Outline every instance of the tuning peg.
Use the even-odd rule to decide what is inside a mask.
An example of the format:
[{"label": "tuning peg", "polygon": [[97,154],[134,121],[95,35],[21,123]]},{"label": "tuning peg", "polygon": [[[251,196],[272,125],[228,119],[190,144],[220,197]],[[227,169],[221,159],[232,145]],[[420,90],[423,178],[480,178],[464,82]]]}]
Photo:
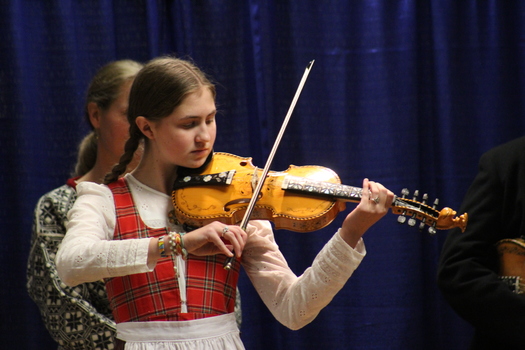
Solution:
[{"label": "tuning peg", "polygon": [[416,218],[415,220],[416,214],[413,215],[413,216],[409,218],[408,223],[409,226],[414,227],[416,224]]},{"label": "tuning peg", "polygon": [[428,199],[428,195],[429,194],[425,193],[422,198],[422,204],[426,204],[426,202]]},{"label": "tuning peg", "polygon": [[[435,235],[437,233],[436,226],[436,222],[434,222],[432,226],[429,227],[428,231],[430,235]],[[439,199],[437,198],[436,198],[433,203],[432,209],[433,207],[434,211],[437,207],[439,203]]]},{"label": "tuning peg", "polygon": [[[414,227],[416,224],[416,214],[414,213],[412,217],[409,218],[408,223],[409,226]],[[419,196],[419,190],[415,190],[413,196],[412,200],[416,201],[418,196]]]},{"label": "tuning peg", "polygon": [[[421,231],[423,230],[425,226],[426,218],[423,218],[419,226],[419,230]],[[421,203],[425,205],[428,199],[428,194],[426,193],[424,193],[422,197],[422,201]]]},{"label": "tuning peg", "polygon": [[[428,231],[431,236],[437,233],[436,226],[436,222],[428,223],[427,216],[423,214],[425,214],[429,197],[427,193],[422,194],[422,201],[418,203],[419,190],[415,190],[413,194],[412,199],[408,199],[408,201],[414,201],[415,203],[408,204],[407,207],[415,207],[410,211],[414,214],[407,216],[407,210],[404,208],[397,218],[398,223],[402,224],[406,223],[413,228],[417,223],[420,219],[419,230],[421,231],[426,227],[424,226],[429,226]],[[405,188],[401,190],[401,199],[407,199],[406,197],[410,195],[409,189]],[[439,203],[439,199],[436,198],[433,203],[433,209],[435,210]],[[418,219],[418,213],[421,213],[422,218]]]}]

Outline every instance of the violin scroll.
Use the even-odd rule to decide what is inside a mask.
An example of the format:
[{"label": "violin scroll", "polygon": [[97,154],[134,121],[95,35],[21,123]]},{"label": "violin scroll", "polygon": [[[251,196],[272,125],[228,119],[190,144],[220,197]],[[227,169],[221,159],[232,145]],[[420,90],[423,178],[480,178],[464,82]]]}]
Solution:
[{"label": "violin scroll", "polygon": [[440,211],[437,227],[439,229],[450,229],[455,227],[459,227],[463,233],[466,228],[468,220],[468,213],[464,213],[458,217],[455,217],[456,213],[453,209],[446,207]]}]

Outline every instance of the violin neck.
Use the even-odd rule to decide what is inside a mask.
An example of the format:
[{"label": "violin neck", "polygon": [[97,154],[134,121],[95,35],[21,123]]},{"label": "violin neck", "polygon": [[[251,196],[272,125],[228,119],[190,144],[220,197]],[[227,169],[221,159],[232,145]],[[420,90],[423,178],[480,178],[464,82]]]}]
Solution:
[{"label": "violin neck", "polygon": [[[281,188],[284,190],[303,194],[306,196],[321,196],[335,200],[340,200],[348,202],[360,202],[362,195],[362,188],[355,187],[341,184],[312,180],[305,178],[287,175],[283,181]],[[412,219],[417,218],[429,225],[436,223],[439,218],[440,213],[436,211],[437,199],[433,207],[428,206],[425,202],[417,202],[414,198],[413,200],[394,196],[392,204],[392,211],[396,214],[403,216],[407,215]],[[458,220],[457,227],[464,227],[466,224],[466,219],[462,218],[462,220]]]},{"label": "violin neck", "polygon": [[308,196],[318,196],[341,200],[348,202],[359,202],[362,196],[362,188],[340,184],[314,180],[288,175],[284,179],[281,188],[284,190],[304,194]]}]

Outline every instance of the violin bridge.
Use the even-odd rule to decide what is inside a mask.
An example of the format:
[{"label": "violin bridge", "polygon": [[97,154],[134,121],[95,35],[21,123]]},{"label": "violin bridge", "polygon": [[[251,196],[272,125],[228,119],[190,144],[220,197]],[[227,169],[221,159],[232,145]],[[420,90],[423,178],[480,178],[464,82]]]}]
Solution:
[{"label": "violin bridge", "polygon": [[252,176],[251,181],[252,191],[255,191],[256,188],[258,183],[258,176],[257,167],[255,167]]}]

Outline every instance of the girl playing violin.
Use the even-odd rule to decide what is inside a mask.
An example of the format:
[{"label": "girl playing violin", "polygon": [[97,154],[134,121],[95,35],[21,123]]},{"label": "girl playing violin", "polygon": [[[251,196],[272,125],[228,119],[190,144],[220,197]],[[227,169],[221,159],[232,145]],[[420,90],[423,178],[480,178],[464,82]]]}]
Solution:
[{"label": "girl playing violin", "polygon": [[[342,226],[320,252],[310,267],[299,278],[292,272],[274,240],[271,224],[267,221],[251,220],[245,232],[238,226],[215,222],[188,232],[174,220],[170,220],[172,186],[181,168],[200,168],[211,154],[216,136],[215,88],[206,75],[189,61],[168,57],[153,59],[137,75],[130,93],[128,116],[130,124],[130,136],[120,161],[106,177],[104,185],[83,182],[77,186],[78,198],[69,214],[68,230],[57,255],[57,266],[61,279],[70,286],[104,278],[117,327],[117,337],[125,341],[127,349],[244,349],[233,313],[237,281],[241,264],[264,302],[279,322],[292,329],[298,329],[311,322],[343,286],[364,257],[365,249],[362,237],[366,230],[387,213],[395,195],[380,184],[364,179],[362,200],[344,221]],[[140,141],[144,139],[144,152],[140,164],[131,173],[121,177]],[[222,263],[233,254],[237,257],[231,269],[225,270]]]}]

